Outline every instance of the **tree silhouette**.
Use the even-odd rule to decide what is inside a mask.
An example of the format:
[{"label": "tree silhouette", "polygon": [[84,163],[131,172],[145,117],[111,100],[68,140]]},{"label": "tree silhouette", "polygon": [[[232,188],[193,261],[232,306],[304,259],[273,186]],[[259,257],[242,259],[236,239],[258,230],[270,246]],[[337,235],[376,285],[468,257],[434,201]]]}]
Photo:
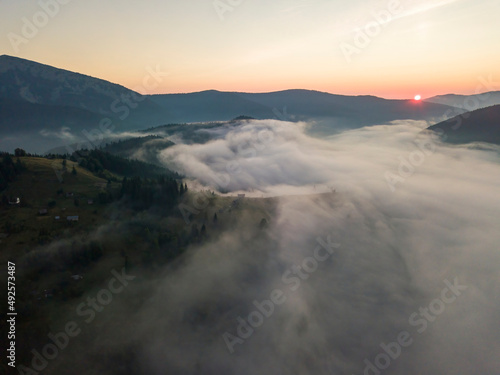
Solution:
[{"label": "tree silhouette", "polygon": [[268,225],[268,223],[266,219],[264,218],[263,218],[260,223],[259,226],[260,229],[263,229],[267,227]]},{"label": "tree silhouette", "polygon": [[20,157],[26,156],[26,151],[20,148],[16,148],[15,151],[15,156]]}]

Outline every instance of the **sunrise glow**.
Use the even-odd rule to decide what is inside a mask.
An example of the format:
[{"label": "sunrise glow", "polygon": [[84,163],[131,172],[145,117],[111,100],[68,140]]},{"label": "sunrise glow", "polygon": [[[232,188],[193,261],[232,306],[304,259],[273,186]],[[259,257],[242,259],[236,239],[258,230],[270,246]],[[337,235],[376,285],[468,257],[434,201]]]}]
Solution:
[{"label": "sunrise glow", "polygon": [[[413,88],[418,87],[422,98],[449,93],[473,94],[479,83],[477,77],[497,76],[500,49],[491,47],[500,37],[496,12],[487,12],[481,17],[466,18],[486,6],[472,0],[423,0],[392,9],[388,4],[397,3],[370,1],[346,3],[340,0],[251,2],[206,1],[202,2],[181,2],[153,0],[145,7],[143,2],[110,0],[99,4],[97,12],[95,2],[69,2],[36,34],[22,19],[33,23],[33,17],[43,10],[36,2],[1,1],[0,8],[4,36],[0,41],[1,53],[19,57],[86,74],[120,84],[132,89],[141,85],[150,67],[169,73],[168,78],[151,85],[147,93],[181,93],[213,89],[224,91],[265,92],[296,88],[309,89],[347,95],[373,95],[388,98],[414,98]],[[214,7],[214,3],[225,3],[223,7]],[[463,53],[472,47],[474,54]],[[469,27],[463,27],[465,18]],[[475,29],[474,37],[469,33]]]}]

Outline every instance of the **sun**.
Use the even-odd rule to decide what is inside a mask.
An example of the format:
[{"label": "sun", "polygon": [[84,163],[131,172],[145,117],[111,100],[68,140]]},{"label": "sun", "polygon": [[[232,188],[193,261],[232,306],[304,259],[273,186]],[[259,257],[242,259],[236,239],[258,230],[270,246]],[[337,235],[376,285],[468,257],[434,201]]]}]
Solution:
[{"label": "sun", "polygon": [[417,101],[420,101],[422,99],[421,95],[417,95],[413,98]]}]

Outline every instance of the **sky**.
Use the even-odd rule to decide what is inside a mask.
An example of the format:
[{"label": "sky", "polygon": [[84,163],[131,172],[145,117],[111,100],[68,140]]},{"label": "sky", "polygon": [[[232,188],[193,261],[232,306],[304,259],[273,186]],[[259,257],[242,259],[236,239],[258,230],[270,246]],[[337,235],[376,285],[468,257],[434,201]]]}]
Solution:
[{"label": "sky", "polygon": [[154,89],[141,90],[149,94],[191,92],[212,89],[225,91],[265,92],[296,88],[311,89],[339,94],[356,95],[370,94],[388,98],[413,98],[417,93],[425,97],[449,93],[474,94],[480,85],[480,77],[500,77],[500,59],[498,18],[500,3],[496,0],[331,0],[197,0],[170,1],[98,0],[3,0],[0,4],[0,53],[15,56],[82,73],[137,89],[152,70],[160,73],[161,79]]}]

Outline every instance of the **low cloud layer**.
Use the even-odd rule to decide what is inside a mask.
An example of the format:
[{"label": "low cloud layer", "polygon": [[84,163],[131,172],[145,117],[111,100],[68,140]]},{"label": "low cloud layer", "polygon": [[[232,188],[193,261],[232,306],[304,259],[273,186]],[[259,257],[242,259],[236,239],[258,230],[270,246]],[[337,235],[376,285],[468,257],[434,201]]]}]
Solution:
[{"label": "low cloud layer", "polygon": [[[467,181],[470,177],[460,175],[463,169],[462,162],[479,163],[489,170],[472,172],[476,176],[491,176],[497,165],[498,148],[492,147],[493,152],[483,151],[484,147],[450,147],[443,144],[434,137],[421,131],[428,125],[422,122],[397,122],[390,125],[375,126],[346,132],[326,139],[312,138],[305,133],[308,124],[266,120],[247,122],[239,126],[219,128],[214,141],[193,145],[181,144],[164,150],[160,156],[166,165],[219,191],[243,192],[278,196],[296,192],[318,193],[338,189],[345,192],[366,191],[372,193],[385,194],[387,187],[387,172],[399,175],[400,164],[412,164],[415,170],[410,178],[404,178],[408,183],[401,182],[392,185],[399,187],[405,187],[400,194],[413,190],[412,185],[428,182],[434,185],[439,181],[439,177],[447,178],[442,169],[448,170],[453,178],[460,177]],[[460,167],[453,173],[453,166]],[[416,152],[423,155],[411,155]]]},{"label": "low cloud layer", "polygon": [[[500,163],[498,148],[483,145],[447,146],[423,131],[425,124],[403,122],[346,132],[328,139],[314,139],[305,134],[308,124],[273,121],[251,121],[221,130],[213,141],[200,145],[178,145],[162,151],[160,158],[169,166],[208,187],[232,194],[242,191],[254,197],[269,196],[268,227],[261,231],[251,210],[233,211],[234,230],[208,243],[192,248],[186,257],[168,267],[153,279],[141,277],[130,293],[149,296],[140,303],[117,303],[95,334],[103,344],[93,342],[89,354],[80,354],[82,363],[105,353],[130,353],[128,367],[138,373],[159,374],[441,374],[497,373],[500,367],[498,322],[500,307],[499,201]],[[248,321],[257,304],[270,299],[274,290],[282,291],[285,301],[273,307],[273,312],[242,338],[238,331],[242,319]],[[328,247],[329,242],[338,244],[327,257],[325,250],[316,250],[322,241]],[[129,322],[125,331],[117,327],[116,320]],[[225,337],[237,338],[229,346]]]}]

